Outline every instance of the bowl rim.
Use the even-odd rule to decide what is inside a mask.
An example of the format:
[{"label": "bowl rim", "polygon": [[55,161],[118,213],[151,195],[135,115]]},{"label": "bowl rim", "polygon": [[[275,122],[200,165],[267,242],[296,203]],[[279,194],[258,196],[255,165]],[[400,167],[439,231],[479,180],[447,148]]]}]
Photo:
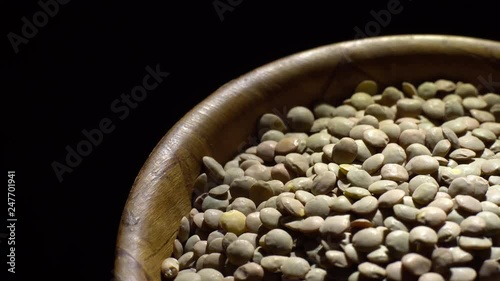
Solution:
[{"label": "bowl rim", "polygon": [[[174,159],[173,154],[181,145],[179,138],[185,138],[193,128],[185,124],[198,124],[200,120],[219,108],[226,102],[234,99],[238,92],[264,80],[278,68],[283,69],[311,59],[317,59],[323,55],[337,49],[348,57],[351,49],[369,45],[388,46],[395,46],[394,49],[401,48],[401,43],[423,46],[439,46],[452,43],[454,48],[463,49],[471,48],[477,49],[484,45],[488,49],[495,50],[491,56],[497,61],[500,57],[500,42],[487,39],[455,35],[433,34],[402,34],[349,40],[323,45],[289,55],[267,63],[229,81],[217,89],[190,110],[169,129],[156,145],[139,171],[131,188],[124,207],[117,233],[115,259],[115,276],[119,281],[120,272],[124,272],[125,268],[131,266],[118,257],[121,253],[127,255],[140,265],[142,261],[137,259],[139,249],[138,245],[129,245],[139,239],[145,230],[140,227],[129,227],[141,223],[135,215],[144,211],[144,206],[146,201],[158,187],[158,182],[148,182],[155,175],[165,173],[169,166],[164,164]],[[145,191],[146,184],[151,190]],[[158,169],[158,163],[162,164]]]}]

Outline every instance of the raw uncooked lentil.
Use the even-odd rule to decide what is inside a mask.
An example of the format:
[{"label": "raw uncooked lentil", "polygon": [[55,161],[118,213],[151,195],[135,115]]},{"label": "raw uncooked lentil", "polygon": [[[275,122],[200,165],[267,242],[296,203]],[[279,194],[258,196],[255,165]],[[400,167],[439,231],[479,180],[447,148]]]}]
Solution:
[{"label": "raw uncooked lentil", "polygon": [[481,93],[473,84],[440,79],[417,84],[403,82],[400,88],[392,85],[381,89],[376,81],[364,80],[357,85],[351,97],[336,105],[321,101],[312,107],[296,106],[283,113],[265,113],[257,122],[258,142],[243,150],[234,158],[224,163],[205,155],[202,160],[204,170],[193,183],[193,210],[180,221],[171,257],[164,258],[160,272],[166,280],[184,281],[229,280],[334,280],[453,281],[500,281],[500,95],[496,93]]},{"label": "raw uncooked lentil", "polygon": [[403,268],[407,270],[415,276],[419,276],[430,271],[432,264],[431,260],[419,254],[415,253],[409,253],[404,256],[401,259],[402,264]]}]

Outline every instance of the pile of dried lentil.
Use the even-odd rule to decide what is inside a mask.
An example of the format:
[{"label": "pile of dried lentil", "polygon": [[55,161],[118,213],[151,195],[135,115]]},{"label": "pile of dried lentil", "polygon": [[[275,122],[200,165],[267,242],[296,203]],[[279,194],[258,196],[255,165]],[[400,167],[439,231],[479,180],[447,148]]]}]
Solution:
[{"label": "pile of dried lentil", "polygon": [[211,157],[203,157],[205,172],[198,177],[194,185],[193,208],[188,216],[182,218],[172,256],[162,262],[162,274],[165,279],[181,281],[260,280],[322,280],[489,281],[500,280],[500,95],[493,93],[480,94],[472,84],[445,80],[423,83],[417,86],[404,82],[401,88],[388,87],[379,92],[377,82],[366,80],[357,86],[352,96],[337,107],[324,103],[317,104],[311,109],[299,106],[292,108],[282,117],[269,113],[262,116],[258,123],[260,143],[247,149],[223,166]]}]

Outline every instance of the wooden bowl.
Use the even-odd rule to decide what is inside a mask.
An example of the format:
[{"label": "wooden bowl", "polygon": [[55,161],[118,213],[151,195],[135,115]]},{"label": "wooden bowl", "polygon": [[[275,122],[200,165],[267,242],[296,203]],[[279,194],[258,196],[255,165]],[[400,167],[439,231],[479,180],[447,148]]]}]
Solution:
[{"label": "wooden bowl", "polygon": [[310,106],[314,101],[323,100],[336,104],[351,94],[358,82],[367,79],[376,80],[382,88],[391,84],[400,87],[403,81],[418,83],[425,81],[434,81],[441,78],[472,83],[482,92],[499,90],[500,74],[500,43],[481,39],[452,36],[432,35],[399,35],[356,40],[324,46],[286,57],[258,68],[224,85],[190,111],[168,131],[152,152],[136,178],[124,209],[117,239],[115,270],[115,280],[161,280],[160,267],[162,260],[170,255],[181,217],[189,213],[191,206],[191,191],[193,182],[202,170],[202,157],[208,155],[223,163],[233,158],[245,145],[255,143],[251,137],[256,134],[257,119],[264,113],[271,112],[284,115],[287,109],[297,105]]}]

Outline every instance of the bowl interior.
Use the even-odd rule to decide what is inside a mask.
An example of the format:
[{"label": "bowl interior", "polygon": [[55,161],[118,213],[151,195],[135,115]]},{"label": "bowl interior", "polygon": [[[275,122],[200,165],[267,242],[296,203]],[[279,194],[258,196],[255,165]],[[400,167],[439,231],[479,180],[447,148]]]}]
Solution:
[{"label": "bowl interior", "polygon": [[377,81],[381,88],[391,85],[399,87],[403,81],[418,83],[443,79],[472,83],[482,92],[498,91],[500,78],[500,43],[481,39],[438,35],[401,35],[365,39],[334,44],[299,53],[276,61],[254,70],[224,85],[183,117],[162,139],[151,153],[136,179],[123,212],[116,248],[115,275],[116,280],[161,280],[160,262],[171,254],[180,218],[188,213],[191,208],[191,188],[194,180],[201,171],[202,157],[208,155],[223,163],[231,159],[244,148],[257,143],[255,138],[257,121],[262,114],[269,112],[284,116],[289,108],[298,105],[310,106],[315,102],[323,100],[336,105],[351,94],[356,85],[362,80],[369,79]]}]

